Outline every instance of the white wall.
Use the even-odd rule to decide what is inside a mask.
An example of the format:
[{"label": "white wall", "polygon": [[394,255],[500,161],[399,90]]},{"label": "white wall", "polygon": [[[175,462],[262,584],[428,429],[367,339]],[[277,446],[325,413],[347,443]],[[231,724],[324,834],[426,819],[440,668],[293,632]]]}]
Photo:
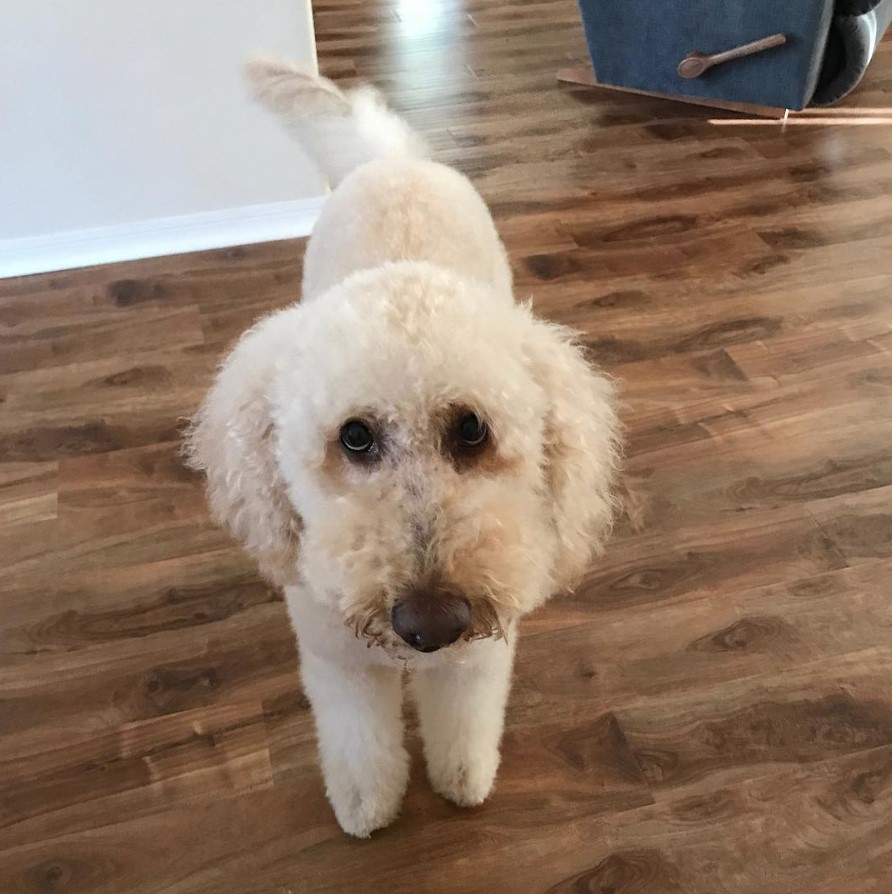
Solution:
[{"label": "white wall", "polygon": [[323,195],[323,183],[308,161],[268,115],[251,104],[241,77],[241,63],[254,52],[269,52],[315,67],[315,48],[308,0],[0,0],[0,247],[23,246],[96,227],[112,233],[122,225],[193,216],[200,213],[287,202]]}]

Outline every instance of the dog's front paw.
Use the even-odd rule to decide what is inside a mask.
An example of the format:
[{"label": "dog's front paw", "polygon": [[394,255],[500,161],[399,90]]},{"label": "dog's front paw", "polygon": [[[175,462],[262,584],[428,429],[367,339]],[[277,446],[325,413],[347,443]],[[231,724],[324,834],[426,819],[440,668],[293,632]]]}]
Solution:
[{"label": "dog's front paw", "polygon": [[487,750],[487,753],[457,755],[451,754],[437,756],[428,754],[427,762],[428,776],[432,786],[440,795],[458,805],[465,807],[472,807],[483,803],[492,791],[499,763],[499,750]]},{"label": "dog's front paw", "polygon": [[368,838],[374,832],[391,824],[399,813],[400,799],[384,799],[366,794],[354,789],[351,793],[328,794],[338,823],[344,832],[357,838]]},{"label": "dog's front paw", "polygon": [[330,775],[341,777],[331,779],[327,787],[327,794],[340,827],[349,835],[359,838],[367,838],[374,832],[391,824],[398,815],[408,780],[408,758],[404,764],[392,768],[392,772],[375,775],[371,770],[368,776],[357,779],[350,779],[335,772]]}]

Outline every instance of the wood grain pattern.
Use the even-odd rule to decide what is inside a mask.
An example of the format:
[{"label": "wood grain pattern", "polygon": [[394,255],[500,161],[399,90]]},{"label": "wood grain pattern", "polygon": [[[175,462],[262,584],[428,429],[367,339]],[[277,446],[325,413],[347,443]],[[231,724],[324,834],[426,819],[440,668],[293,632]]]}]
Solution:
[{"label": "wood grain pattern", "polygon": [[[417,5],[395,0],[322,0],[314,4],[322,69],[346,83],[373,79],[431,143],[437,156],[468,172],[494,210],[514,266],[520,298],[532,297],[540,313],[580,329],[588,351],[621,382],[628,439],[626,476],[641,518],[621,521],[608,554],[572,596],[551,603],[524,624],[498,789],[485,807],[464,812],[435,797],[424,780],[419,743],[412,737],[413,777],[402,818],[369,842],[347,841],[333,821],[318,773],[310,709],[297,684],[297,655],[282,601],[208,517],[200,485],[178,458],[183,419],[194,411],[224,350],[255,318],[297,297],[303,244],[286,242],[0,281],[0,890],[5,894],[303,894],[307,892],[631,894],[883,894],[892,890],[892,156],[885,126],[716,126],[716,110],[555,83],[554,71],[586,60],[581,28],[572,0],[461,0]],[[885,42],[848,107],[883,110],[892,91],[892,43]]]}]

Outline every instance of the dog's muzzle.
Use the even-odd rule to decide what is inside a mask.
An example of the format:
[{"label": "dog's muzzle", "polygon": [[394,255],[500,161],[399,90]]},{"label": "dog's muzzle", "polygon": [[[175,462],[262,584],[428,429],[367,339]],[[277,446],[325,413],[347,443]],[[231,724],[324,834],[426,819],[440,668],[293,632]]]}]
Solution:
[{"label": "dog's muzzle", "polygon": [[457,593],[433,588],[412,590],[403,595],[394,605],[391,612],[391,621],[393,629],[397,635],[416,650],[427,653],[436,651],[455,642],[468,630],[471,620],[471,605],[465,597]]}]

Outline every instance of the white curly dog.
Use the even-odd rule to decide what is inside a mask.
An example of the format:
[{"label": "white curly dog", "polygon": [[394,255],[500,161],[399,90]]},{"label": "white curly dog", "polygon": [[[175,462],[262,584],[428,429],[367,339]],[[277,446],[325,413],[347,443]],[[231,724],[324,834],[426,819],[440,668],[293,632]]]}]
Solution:
[{"label": "white curly dog", "polygon": [[314,712],[327,794],[343,830],[363,838],[397,817],[410,772],[401,713],[405,672],[417,707],[430,783],[440,794],[460,805],[479,805],[494,787],[519,618],[580,579],[611,527],[618,429],[612,384],[587,363],[567,331],[535,318],[528,307],[514,302],[510,267],[487,207],[466,178],[426,158],[423,143],[366,87],[345,94],[332,83],[277,62],[254,62],[248,72],[259,100],[282,115],[334,185],[307,247],[301,301],[259,321],[233,348],[192,425],[188,444],[192,464],[206,473],[212,510],[283,590],[299,643],[303,681]]}]

